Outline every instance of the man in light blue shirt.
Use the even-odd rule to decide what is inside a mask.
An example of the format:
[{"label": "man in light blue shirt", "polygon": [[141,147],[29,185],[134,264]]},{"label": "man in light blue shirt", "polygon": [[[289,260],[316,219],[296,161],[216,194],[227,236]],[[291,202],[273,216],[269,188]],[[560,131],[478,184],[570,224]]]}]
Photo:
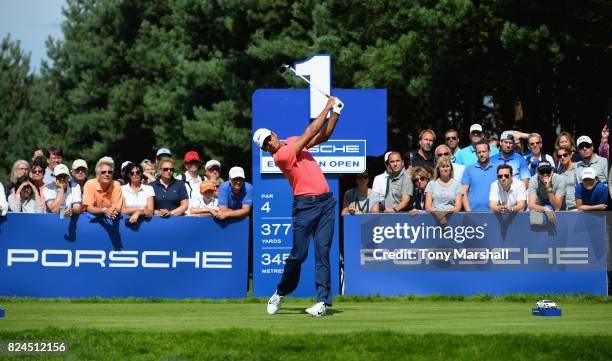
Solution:
[{"label": "man in light blue shirt", "polygon": [[531,174],[525,158],[513,150],[514,146],[515,137],[512,131],[504,131],[500,137],[501,151],[499,154],[491,156],[491,160],[499,164],[507,164],[511,166],[513,170],[513,176],[517,179],[523,181],[526,187],[528,187]]},{"label": "man in light blue shirt", "polygon": [[[478,143],[484,140],[483,127],[479,124],[473,124],[470,128],[470,138],[471,144],[468,146],[459,150],[455,155],[455,159],[454,163],[463,165],[467,167],[468,166],[477,163],[478,159],[475,146]],[[490,147],[491,155],[495,155],[499,153],[498,149],[495,147]]]},{"label": "man in light blue shirt", "polygon": [[463,174],[461,182],[464,194],[463,201],[463,207],[466,212],[477,211],[489,211],[489,196],[491,184],[497,180],[497,165],[490,155],[490,147],[487,142],[482,141],[476,145],[478,158],[477,162],[467,167]]}]

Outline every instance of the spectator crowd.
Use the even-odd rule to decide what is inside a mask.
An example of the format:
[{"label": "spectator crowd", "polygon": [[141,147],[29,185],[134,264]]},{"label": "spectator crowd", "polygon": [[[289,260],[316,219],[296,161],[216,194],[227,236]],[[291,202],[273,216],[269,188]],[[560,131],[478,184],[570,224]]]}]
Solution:
[{"label": "spectator crowd", "polygon": [[170,149],[162,148],[157,151],[154,163],[146,158],[139,163],[126,161],[121,164],[119,174],[115,174],[115,161],[107,155],[96,161],[91,178],[90,165],[83,159],[75,159],[69,167],[64,161],[63,151],[57,147],[51,147],[45,150],[35,148],[31,161],[19,160],[14,162],[8,182],[0,185],[0,214],[5,216],[7,212],[26,213],[57,213],[62,218],[85,212],[115,220],[122,214],[129,223],[136,223],[141,218],[156,216],[165,218],[184,215],[197,216],[211,216],[221,220],[228,218],[239,218],[249,215],[252,203],[252,185],[245,181],[244,169],[236,166],[229,169],[227,182],[221,176],[222,170],[220,161],[212,159],[204,163],[196,151],[189,151],[184,155],[182,164],[175,164]]},{"label": "spectator crowd", "polygon": [[555,222],[555,211],[601,211],[607,209],[609,189],[612,185],[612,173],[608,172],[609,134],[607,126],[602,129],[601,140],[595,153],[595,144],[590,136],[583,135],[575,139],[569,132],[561,132],[554,142],[554,152],[546,154],[542,151],[545,141],[540,134],[512,130],[504,131],[499,138],[494,134],[486,138],[481,124],[473,124],[469,130],[470,143],[462,148],[459,143],[459,132],[453,129],[445,130],[443,142],[436,146],[436,133],[429,129],[419,132],[418,149],[402,155],[396,151],[389,151],[384,156],[385,171],[373,178],[372,187],[368,187],[370,176],[367,172],[356,175],[356,185],[344,194],[342,214],[407,212],[414,215],[424,212],[444,213],[461,211],[470,212],[514,212],[531,211],[532,222]]},{"label": "spectator crowd", "polygon": [[[344,193],[341,214],[409,212],[412,216],[424,212],[520,212],[529,210],[543,214],[548,222],[555,222],[555,211],[587,211],[606,210],[612,173],[608,173],[608,127],[603,127],[597,153],[593,140],[585,134],[576,139],[569,132],[561,132],[554,142],[554,152],[546,154],[542,151],[545,140],[538,134],[511,130],[486,137],[481,124],[473,124],[469,130],[470,144],[461,148],[459,131],[452,129],[445,130],[442,142],[436,146],[436,133],[429,129],[419,132],[418,149],[402,155],[399,151],[389,151],[384,156],[385,171],[371,179],[367,171],[356,175],[355,186]],[[45,150],[36,148],[30,161],[20,159],[14,162],[8,182],[0,185],[0,212],[3,216],[8,212],[37,213],[59,213],[62,218],[83,212],[115,219],[122,215],[131,223],[136,223],[141,217],[210,216],[220,219],[248,217],[252,207],[253,186],[245,180],[244,168],[236,166],[229,169],[227,182],[223,180],[221,163],[213,158],[204,163],[197,151],[192,150],[185,153],[181,164],[175,164],[172,152],[165,148],[158,149],[154,162],[144,158],[140,163],[126,161],[121,164],[119,174],[115,174],[115,160],[106,156],[98,160],[91,171],[87,161],[78,158],[68,165],[60,148],[52,147]]]}]

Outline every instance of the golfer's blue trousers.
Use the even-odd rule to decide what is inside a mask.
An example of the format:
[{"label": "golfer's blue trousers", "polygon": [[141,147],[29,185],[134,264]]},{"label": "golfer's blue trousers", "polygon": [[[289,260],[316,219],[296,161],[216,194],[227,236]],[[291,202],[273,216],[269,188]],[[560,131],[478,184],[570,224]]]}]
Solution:
[{"label": "golfer's blue trousers", "polygon": [[329,254],[332,243],[335,219],[335,210],[336,202],[331,193],[327,193],[319,196],[295,196],[292,213],[293,223],[293,245],[290,255],[286,261],[281,281],[277,287],[278,294],[282,296],[290,294],[298,286],[302,264],[307,258],[310,238],[314,238],[315,262],[315,284],[318,302],[323,302],[328,305],[332,305],[330,265]]}]

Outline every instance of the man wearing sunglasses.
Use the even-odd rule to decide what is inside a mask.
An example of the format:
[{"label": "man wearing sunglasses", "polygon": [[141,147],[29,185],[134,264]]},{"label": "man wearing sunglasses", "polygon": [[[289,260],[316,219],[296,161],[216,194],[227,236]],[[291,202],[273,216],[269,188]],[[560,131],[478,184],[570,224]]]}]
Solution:
[{"label": "man wearing sunglasses", "polygon": [[85,184],[83,194],[83,208],[88,212],[97,215],[105,215],[110,219],[115,220],[121,212],[123,197],[120,182],[113,180],[113,174],[114,162],[112,158],[108,157],[103,157],[97,163],[95,168],[96,174],[96,178],[88,180]]},{"label": "man wearing sunglasses", "polygon": [[[484,140],[483,127],[479,124],[473,124],[470,128],[470,138],[471,144],[468,146],[459,150],[455,155],[455,162],[453,163],[461,164],[467,167],[478,162],[478,157],[476,153],[476,144]],[[490,147],[491,155],[495,155],[499,153],[499,150],[495,147]]]},{"label": "man wearing sunglasses", "polygon": [[565,205],[566,185],[564,177],[553,172],[553,166],[549,163],[544,161],[539,163],[537,170],[537,176],[530,178],[528,190],[528,203],[530,210],[538,212],[544,212],[547,217],[549,222],[554,223],[556,217],[553,211],[565,210]]},{"label": "man wearing sunglasses", "polygon": [[451,155],[451,161],[454,163],[456,159],[455,158],[456,153],[460,150],[459,143],[459,134],[457,130],[453,129],[449,129],[445,131],[444,137],[445,143],[448,147],[450,151]]},{"label": "man wearing sunglasses", "polygon": [[527,137],[528,147],[531,152],[530,156],[526,156],[526,160],[529,166],[530,175],[535,177],[537,166],[541,161],[546,161],[550,163],[550,164],[554,164],[554,158],[548,154],[543,154],[542,152],[543,140],[540,134],[536,133],[532,133]]},{"label": "man wearing sunglasses", "polygon": [[578,152],[582,160],[577,163],[577,180],[579,183],[582,179],[582,172],[586,167],[593,168],[599,181],[605,185],[607,184],[608,164],[607,159],[606,159],[595,154],[594,149],[593,142],[590,137],[583,135],[578,138],[577,143]]},{"label": "man wearing sunglasses", "polygon": [[[276,291],[270,298],[267,305],[267,314],[274,314],[280,309],[282,299],[295,290],[299,282],[301,269],[301,265],[307,258],[310,239],[314,237],[315,259],[315,277],[317,296],[317,303],[305,310],[309,314],[316,317],[325,315],[327,306],[332,304],[329,254],[334,230],[336,202],[320,167],[308,150],[313,146],[327,141],[331,136],[344,105],[340,100],[331,96],[321,114],[310,123],[301,136],[287,138],[284,142],[273,132],[265,128],[257,129],[252,138],[259,148],[272,154],[275,163],[287,178],[292,188],[294,197],[292,214],[293,234],[293,246],[289,257],[287,258],[281,280]],[[326,118],[331,109],[331,117]]]},{"label": "man wearing sunglasses", "polygon": [[513,177],[512,173],[513,171],[511,166],[504,164],[502,164],[497,167],[497,181],[491,184],[489,194],[489,206],[491,211],[496,212],[519,212],[525,210],[526,200],[526,190],[523,182]]}]

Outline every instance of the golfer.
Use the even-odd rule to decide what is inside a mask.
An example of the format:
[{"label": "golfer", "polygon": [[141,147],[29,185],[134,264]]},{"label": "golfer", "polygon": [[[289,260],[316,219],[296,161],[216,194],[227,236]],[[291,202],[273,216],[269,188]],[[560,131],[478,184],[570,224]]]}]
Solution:
[{"label": "golfer", "polygon": [[[331,293],[329,252],[332,242],[334,227],[336,202],[331,193],[327,182],[318,164],[307,149],[328,140],[334,129],[343,106],[342,102],[334,97],[329,97],[327,104],[320,115],[309,125],[301,136],[288,137],[285,141],[280,141],[276,133],[262,127],[254,133],[253,140],[262,149],[271,153],[277,166],[286,176],[292,188],[294,197],[292,214],[293,220],[293,245],[290,255],[286,260],[283,275],[276,291],[268,301],[267,310],[268,314],[274,314],[280,309],[282,298],[294,291],[299,282],[301,265],[307,258],[310,238],[314,238],[315,246],[315,277],[317,296],[317,303],[305,310],[311,315],[317,317],[325,315],[327,306],[331,306],[332,302]],[[330,110],[334,110],[329,119],[325,119]]]}]

